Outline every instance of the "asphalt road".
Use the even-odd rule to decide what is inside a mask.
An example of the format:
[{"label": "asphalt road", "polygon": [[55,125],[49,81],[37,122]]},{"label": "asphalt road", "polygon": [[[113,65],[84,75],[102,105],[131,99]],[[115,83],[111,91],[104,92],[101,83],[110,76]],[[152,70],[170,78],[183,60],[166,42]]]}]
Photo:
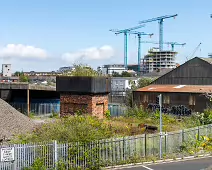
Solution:
[{"label": "asphalt road", "polygon": [[142,166],[127,167],[121,169],[123,170],[203,170],[209,167],[210,166],[212,166],[212,157],[208,157],[210,158],[205,158],[190,160],[174,162],[167,163],[155,164]]}]

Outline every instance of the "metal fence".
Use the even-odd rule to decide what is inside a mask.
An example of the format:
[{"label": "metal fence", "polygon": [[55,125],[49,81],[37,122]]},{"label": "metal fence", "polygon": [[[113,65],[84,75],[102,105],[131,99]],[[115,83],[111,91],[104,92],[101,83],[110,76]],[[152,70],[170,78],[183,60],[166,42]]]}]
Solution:
[{"label": "metal fence", "polygon": [[115,117],[124,116],[127,110],[127,107],[124,105],[117,103],[109,103],[108,106],[108,108],[112,117]]},{"label": "metal fence", "polygon": [[[48,115],[54,113],[59,113],[60,111],[60,104],[54,103],[31,103],[30,106],[30,113],[32,113],[37,116],[44,115]],[[25,103],[10,103],[11,107],[12,106],[19,111],[24,114],[27,114],[27,104]]]},{"label": "metal fence", "polygon": [[[31,166],[34,161],[39,158],[42,158],[46,167],[51,168],[55,167],[61,163],[65,166],[65,169],[77,168],[78,167],[85,168],[89,168],[93,167],[115,165],[127,163],[131,162],[135,158],[142,158],[150,156],[159,156],[159,144],[160,134],[143,134],[143,135],[109,139],[87,143],[59,143],[55,141],[51,143],[33,144],[22,144],[6,146],[0,146],[0,148],[10,147],[14,147],[15,153],[15,158],[14,162],[0,162],[0,170],[14,169],[18,170],[27,167]],[[212,124],[203,126],[174,132],[165,133],[162,137],[162,152],[165,154],[180,153],[180,149],[184,142],[191,141],[192,139],[196,139],[196,135],[212,135]]]},{"label": "metal fence", "polygon": [[[31,103],[30,106],[30,112],[36,115],[36,116],[49,115],[53,113],[59,113],[60,111],[60,104],[56,103]],[[108,110],[109,108],[112,117],[115,117],[124,115],[126,111],[126,106],[122,105],[118,103],[109,103],[108,106]],[[24,114],[27,114],[27,104],[25,103],[10,103],[10,105],[17,109],[19,111]]]}]

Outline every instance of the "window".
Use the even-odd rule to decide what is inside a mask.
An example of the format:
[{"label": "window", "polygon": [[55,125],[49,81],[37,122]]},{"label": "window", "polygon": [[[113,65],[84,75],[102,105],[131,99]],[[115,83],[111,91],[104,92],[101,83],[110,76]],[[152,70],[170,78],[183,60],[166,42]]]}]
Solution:
[{"label": "window", "polygon": [[163,103],[166,104],[170,104],[170,96],[168,95],[164,95],[163,98]]},{"label": "window", "polygon": [[190,95],[189,98],[189,105],[195,105],[195,96],[194,95]]}]

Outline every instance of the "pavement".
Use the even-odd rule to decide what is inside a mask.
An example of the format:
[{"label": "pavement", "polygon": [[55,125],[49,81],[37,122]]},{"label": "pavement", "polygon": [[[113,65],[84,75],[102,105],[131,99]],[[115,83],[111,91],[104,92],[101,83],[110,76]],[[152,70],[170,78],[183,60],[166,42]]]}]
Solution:
[{"label": "pavement", "polygon": [[[209,167],[210,166],[212,166],[212,157],[209,157],[205,158],[199,158],[188,160],[177,161],[169,162],[154,164],[149,164],[133,166],[130,166],[122,168],[115,168],[113,169],[131,170],[203,170]],[[212,170],[211,168],[210,170]]]}]

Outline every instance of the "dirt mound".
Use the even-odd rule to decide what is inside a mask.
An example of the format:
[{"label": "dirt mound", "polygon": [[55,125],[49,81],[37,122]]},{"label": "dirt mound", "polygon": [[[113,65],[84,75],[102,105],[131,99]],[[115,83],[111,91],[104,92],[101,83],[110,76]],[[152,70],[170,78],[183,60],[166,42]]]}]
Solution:
[{"label": "dirt mound", "polygon": [[34,127],[35,125],[32,120],[29,119],[29,118],[18,111],[6,102],[4,100],[0,99],[0,139],[9,139],[14,135],[24,133],[31,131]]}]

